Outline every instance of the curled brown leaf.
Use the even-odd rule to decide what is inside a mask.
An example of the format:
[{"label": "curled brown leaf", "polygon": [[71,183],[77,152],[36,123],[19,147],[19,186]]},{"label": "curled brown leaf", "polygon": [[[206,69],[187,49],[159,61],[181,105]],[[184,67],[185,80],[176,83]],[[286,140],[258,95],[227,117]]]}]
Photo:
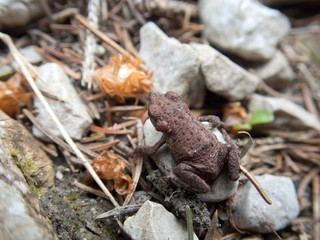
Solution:
[{"label": "curled brown leaf", "polygon": [[[132,178],[128,175],[124,175],[124,170],[125,172],[126,165],[125,161],[120,158],[116,153],[109,151],[104,151],[95,159],[93,161],[91,165],[99,177],[104,180],[108,180],[113,181],[114,188],[117,193],[121,195],[125,195],[131,192],[132,185]],[[93,181],[90,175],[87,171],[85,181]]]},{"label": "curled brown leaf", "polygon": [[0,109],[6,113],[7,114],[11,116],[18,112],[18,109],[19,111],[21,105],[28,103],[32,98],[32,93],[27,92],[26,93],[22,87],[23,78],[22,75],[17,73],[17,74],[13,75],[8,81],[4,82],[0,81]]},{"label": "curled brown leaf", "polygon": [[108,65],[105,66],[96,70],[94,75],[94,79],[99,83],[100,89],[116,99],[119,102],[123,102],[125,98],[135,98],[139,95],[144,94],[148,94],[152,85],[151,79],[152,74],[146,74],[140,66],[140,61],[135,60],[128,56],[120,54],[117,54],[111,58],[111,60]]}]

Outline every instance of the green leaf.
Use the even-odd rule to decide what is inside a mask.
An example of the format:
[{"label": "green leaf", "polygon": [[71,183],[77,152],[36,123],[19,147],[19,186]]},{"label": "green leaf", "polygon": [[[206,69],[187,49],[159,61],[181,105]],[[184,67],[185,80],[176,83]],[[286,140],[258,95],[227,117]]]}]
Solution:
[{"label": "green leaf", "polygon": [[189,205],[186,205],[185,209],[186,217],[187,226],[188,236],[188,240],[192,240],[194,239],[193,236],[194,231],[193,228],[193,223],[192,212]]},{"label": "green leaf", "polygon": [[274,119],[274,114],[272,112],[265,110],[256,110],[258,111],[254,111],[251,116],[249,121],[250,125],[254,125],[268,123],[272,122]]},{"label": "green leaf", "polygon": [[248,131],[252,130],[252,127],[250,123],[240,123],[238,124],[234,124],[236,125],[232,126],[233,131],[237,132],[240,131]]}]

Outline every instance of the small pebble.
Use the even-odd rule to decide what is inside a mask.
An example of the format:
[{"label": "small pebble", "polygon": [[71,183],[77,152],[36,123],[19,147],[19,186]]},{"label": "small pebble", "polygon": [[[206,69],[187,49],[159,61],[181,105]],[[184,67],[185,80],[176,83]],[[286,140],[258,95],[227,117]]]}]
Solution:
[{"label": "small pebble", "polygon": [[56,179],[61,180],[62,180],[64,176],[63,177],[63,173],[59,170],[57,171],[55,177],[56,175]]}]

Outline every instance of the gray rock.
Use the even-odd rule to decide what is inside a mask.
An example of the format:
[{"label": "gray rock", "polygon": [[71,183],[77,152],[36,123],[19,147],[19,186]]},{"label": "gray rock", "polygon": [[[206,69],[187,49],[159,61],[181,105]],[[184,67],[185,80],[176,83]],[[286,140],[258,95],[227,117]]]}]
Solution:
[{"label": "gray rock", "polygon": [[23,126],[0,111],[0,199],[0,239],[7,239],[22,240],[26,239],[35,240],[39,240],[46,239],[50,240],[57,239],[50,222],[43,214],[36,193],[39,188],[41,192],[53,185],[54,176],[54,172],[51,161],[40,148],[39,144]]},{"label": "gray rock", "polygon": [[292,82],[294,78],[294,74],[292,69],[288,61],[284,55],[279,51],[278,52],[277,50],[272,59],[261,65],[254,70],[254,72],[270,86],[276,89],[282,89],[286,87]]},{"label": "gray rock", "polygon": [[42,56],[36,51],[36,47],[32,45],[19,49],[20,53],[24,56],[29,63],[34,64],[40,63],[42,60]]},{"label": "gray rock", "polygon": [[0,158],[3,159],[8,156],[15,160],[15,163],[22,168],[26,178],[27,178],[30,185],[37,193],[41,194],[45,192],[54,185],[54,168],[51,160],[41,148],[40,144],[22,124],[8,116],[0,110]]},{"label": "gray rock", "polygon": [[[190,95],[191,90],[195,91],[195,89],[191,89],[196,85],[195,81],[199,78],[199,68],[200,64],[196,53],[189,45],[180,43],[177,39],[170,38],[153,23],[149,22],[140,29],[140,34],[141,44],[139,53],[142,59],[153,73],[152,79],[154,86],[153,90],[164,93],[170,90],[176,92],[190,105],[202,105],[202,103],[190,102],[189,93]],[[198,84],[197,95],[204,95],[205,91],[204,85]],[[198,99],[199,101],[203,101],[203,99]]]},{"label": "gray rock", "polygon": [[198,194],[197,197],[200,200],[204,202],[220,202],[224,200],[228,199],[235,194],[238,188],[239,181],[231,181],[228,174],[227,169],[224,169],[218,178],[216,178],[214,182],[211,184],[210,189],[211,191],[207,193],[203,194]]},{"label": "gray rock", "polygon": [[[25,58],[29,63],[34,64],[39,64],[42,60],[42,56],[36,51],[36,47],[32,45],[22,48],[20,48],[19,51]],[[19,66],[15,60],[12,64],[12,67],[17,70],[19,70]]]},{"label": "gray rock", "polygon": [[[88,128],[92,121],[85,105],[81,100],[68,77],[58,65],[54,63],[49,63],[42,65],[39,69],[39,78],[35,81],[39,89],[57,97],[60,100],[54,100],[46,97],[47,101],[70,136],[71,138],[80,139],[84,131]],[[36,119],[49,131],[56,136],[61,137],[60,131],[57,128],[39,99],[35,97],[34,101],[34,105],[38,112]],[[33,134],[37,137],[47,140],[46,136],[33,125]]]},{"label": "gray rock", "polygon": [[[215,181],[210,185],[211,191],[204,194],[198,194],[197,197],[200,200],[206,202],[219,202],[229,198],[230,196],[234,195],[237,189],[238,185],[238,181],[235,182],[230,180],[227,171],[223,171],[219,177],[215,179]],[[152,156],[156,164],[161,168],[167,170],[168,174],[172,173],[175,166],[175,164],[169,151],[169,149],[165,143],[158,151],[155,155]],[[162,133],[157,131],[154,127],[149,119],[148,119],[144,125],[143,129],[145,138],[145,144],[151,146],[155,144],[161,137]],[[222,140],[219,141],[224,141],[221,133],[214,129],[212,133]],[[204,122],[207,127],[211,129],[211,124]]]},{"label": "gray rock", "polygon": [[[313,129],[320,130],[320,123],[318,119],[312,114],[300,106],[288,100],[283,98],[273,97],[267,97],[257,94],[253,94],[249,101],[248,108],[250,112],[263,109],[274,113],[275,117],[274,122],[264,125],[266,124],[261,125],[264,129],[269,127],[283,130],[293,130],[291,129],[300,130]],[[256,126],[256,128],[259,129],[259,125]]]},{"label": "gray rock", "polygon": [[[146,201],[139,210],[134,216],[127,218],[124,224],[124,230],[131,236],[133,240],[155,240],[178,239],[183,239],[187,240],[188,238],[187,230],[186,226],[176,219],[174,215],[166,210],[162,205],[150,201]],[[198,239],[198,238],[194,233],[194,239]]]},{"label": "gray rock", "polygon": [[12,28],[19,27],[23,26],[27,24],[33,19],[37,18],[43,14],[43,10],[38,1],[34,0],[1,0],[0,3],[0,30]]},{"label": "gray rock", "polygon": [[261,233],[270,233],[274,231],[270,227],[270,226],[276,231],[284,228],[290,224],[299,214],[299,206],[294,185],[290,178],[286,177],[267,175],[256,176],[257,181],[259,182],[272,201],[272,205],[268,205],[259,195],[257,191],[251,183],[247,182],[237,201],[233,218],[235,225],[241,230],[243,230]]},{"label": "gray rock", "polygon": [[259,78],[242,68],[233,62],[225,56],[213,48],[207,45],[201,44],[190,44],[195,50],[198,53],[198,57],[200,61],[201,70],[204,77],[205,83],[208,89],[209,90],[232,101],[239,100],[243,99],[254,92],[259,82]]},{"label": "gray rock", "polygon": [[289,20],[282,14],[279,11],[271,9],[253,0],[240,0],[236,1],[232,0],[201,0],[199,3],[199,13],[204,25],[204,33],[210,42],[220,48],[249,60],[264,60],[272,58],[278,43],[288,32],[290,28]]}]

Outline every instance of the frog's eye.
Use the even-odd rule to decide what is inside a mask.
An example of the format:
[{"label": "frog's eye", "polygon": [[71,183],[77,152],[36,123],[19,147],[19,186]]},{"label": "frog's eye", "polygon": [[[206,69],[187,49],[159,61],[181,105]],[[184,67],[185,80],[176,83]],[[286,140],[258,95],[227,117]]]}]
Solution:
[{"label": "frog's eye", "polygon": [[168,91],[165,95],[166,98],[176,101],[180,100],[180,98],[178,94],[172,91]]}]

